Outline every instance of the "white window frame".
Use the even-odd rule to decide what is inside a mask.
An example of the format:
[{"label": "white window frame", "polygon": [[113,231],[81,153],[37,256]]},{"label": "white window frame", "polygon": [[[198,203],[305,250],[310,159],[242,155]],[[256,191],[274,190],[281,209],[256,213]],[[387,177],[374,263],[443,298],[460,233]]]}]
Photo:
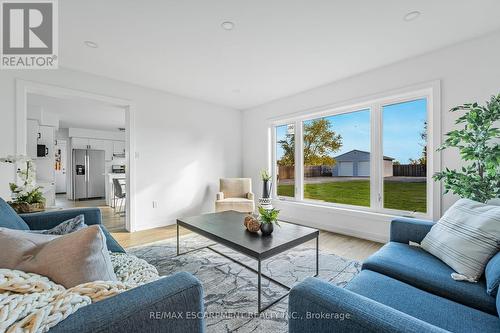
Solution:
[{"label": "white window frame", "polygon": [[[435,81],[429,83],[418,85],[360,99],[298,112],[290,116],[269,119],[269,128],[271,135],[271,151],[269,163],[271,167],[273,180],[273,200],[292,202],[338,208],[345,208],[355,211],[366,211],[394,216],[407,216],[437,220],[441,214],[441,185],[432,180],[432,175],[441,169],[440,153],[436,151],[441,142],[440,91],[440,81]],[[303,143],[303,122],[308,120],[365,110],[370,109],[371,144],[370,173],[370,207],[341,204],[304,199],[303,195],[304,191]],[[411,101],[425,98],[427,102],[427,153],[427,212],[425,213],[396,210],[383,207],[384,198],[383,183],[383,130],[382,107],[388,105]],[[278,197],[277,192],[276,157],[276,127],[290,124],[295,124],[295,197]]]}]

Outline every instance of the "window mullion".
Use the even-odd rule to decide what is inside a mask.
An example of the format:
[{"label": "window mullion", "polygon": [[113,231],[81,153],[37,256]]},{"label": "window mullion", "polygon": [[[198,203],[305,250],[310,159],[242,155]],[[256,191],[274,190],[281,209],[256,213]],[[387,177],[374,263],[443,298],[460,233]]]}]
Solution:
[{"label": "window mullion", "polygon": [[302,201],[304,197],[304,174],[303,151],[303,125],[302,121],[298,120],[295,123],[295,200]]},{"label": "window mullion", "polygon": [[381,104],[376,104],[371,107],[371,153],[370,164],[371,168],[370,177],[370,204],[371,208],[378,210],[383,208],[383,158],[382,121]]},{"label": "window mullion", "polygon": [[277,158],[276,145],[277,139],[276,130],[277,130],[276,126],[271,126],[270,130],[271,132],[271,165],[272,187],[272,196],[274,199],[278,199],[278,194],[277,167]]}]

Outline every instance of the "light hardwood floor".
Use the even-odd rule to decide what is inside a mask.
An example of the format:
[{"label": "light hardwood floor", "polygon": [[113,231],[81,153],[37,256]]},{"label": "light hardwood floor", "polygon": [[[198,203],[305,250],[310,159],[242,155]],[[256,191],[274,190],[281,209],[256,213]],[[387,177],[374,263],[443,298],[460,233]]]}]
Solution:
[{"label": "light hardwood floor", "polygon": [[[342,257],[359,260],[363,260],[379,249],[383,244],[375,242],[325,231],[320,231],[320,249],[333,253]],[[130,233],[126,232],[113,232],[111,233],[124,248],[137,246],[171,238],[176,237],[176,225],[169,226]],[[180,228],[181,235],[192,233],[188,230]],[[314,240],[307,245],[314,246]]]},{"label": "light hardwood floor", "polygon": [[125,217],[118,214],[115,214],[114,209],[106,205],[105,199],[89,200],[85,200],[77,201],[67,200],[65,194],[58,194],[56,197],[56,209],[74,208],[89,207],[96,207],[101,210],[102,218],[102,222],[109,231],[125,231]]}]

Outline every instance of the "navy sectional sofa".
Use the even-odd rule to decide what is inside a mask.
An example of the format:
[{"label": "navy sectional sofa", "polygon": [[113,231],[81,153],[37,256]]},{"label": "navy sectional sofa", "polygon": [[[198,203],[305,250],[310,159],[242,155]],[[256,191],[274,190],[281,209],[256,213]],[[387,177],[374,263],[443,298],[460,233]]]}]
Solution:
[{"label": "navy sectional sofa", "polygon": [[[203,290],[199,281],[190,274],[183,272],[168,276],[82,308],[52,328],[49,332],[75,332],[84,333],[107,332],[179,332],[183,333],[204,332],[205,326],[203,315],[204,308],[203,301]],[[92,208],[72,209],[19,215],[4,201],[0,197],[0,227],[21,230],[38,230],[49,229],[66,220],[84,214],[86,225],[101,224],[101,214],[99,208]],[[105,228],[101,225],[102,229],[106,236],[108,249],[113,252],[126,252]]]},{"label": "navy sectional sofa", "polygon": [[[409,242],[420,243],[432,226],[433,222],[413,219],[399,218],[392,221],[391,228],[390,241],[363,263],[361,272],[344,288],[339,288],[316,278],[309,278],[291,289],[289,301],[289,332],[294,333],[321,332],[500,332],[500,320],[498,310],[500,306],[500,298],[488,295],[485,278],[476,283],[453,280],[450,275],[453,270],[437,258]],[[500,268],[500,261],[496,255],[487,269],[498,272]]]}]

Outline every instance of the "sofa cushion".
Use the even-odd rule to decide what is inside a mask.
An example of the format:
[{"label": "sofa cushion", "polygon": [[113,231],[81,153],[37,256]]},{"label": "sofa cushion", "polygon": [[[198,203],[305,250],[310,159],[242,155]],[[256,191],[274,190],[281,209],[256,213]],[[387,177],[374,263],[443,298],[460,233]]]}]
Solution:
[{"label": "sofa cushion", "polygon": [[7,204],[4,200],[0,198],[0,227],[19,230],[29,230],[28,226],[20,216],[13,210],[11,206]]},{"label": "sofa cushion", "polygon": [[448,209],[440,220],[430,230],[421,243],[422,248],[439,258],[457,272],[451,276],[458,280],[465,280],[476,283],[483,274],[486,265],[493,255],[498,252],[500,241],[500,207],[486,204],[467,199],[460,199]]},{"label": "sofa cushion", "polygon": [[452,301],[448,299],[434,295],[392,278],[369,270],[364,270],[347,284],[346,289],[366,297],[436,326],[454,332],[500,332],[500,319],[496,316],[480,311]]},{"label": "sofa cushion", "polygon": [[440,260],[419,247],[401,243],[391,242],[382,247],[380,250],[368,258],[363,264],[362,269],[368,269],[391,277],[429,292],[486,312],[497,315],[495,298],[487,294],[485,280],[481,279],[478,283],[471,283],[463,281],[456,281],[450,278],[450,274],[454,271]]},{"label": "sofa cushion", "polygon": [[497,294],[500,282],[500,251],[487,263],[485,271],[485,276],[487,288],[487,293],[492,296],[496,296]]},{"label": "sofa cushion", "polygon": [[107,281],[117,281],[106,245],[106,239],[99,226],[90,226],[78,231],[62,236],[36,234],[24,231],[0,228],[0,267],[34,273],[45,276],[57,283],[69,288],[83,283],[100,280]]},{"label": "sofa cushion", "polygon": [[254,201],[249,199],[241,198],[227,198],[229,199],[216,200],[216,210],[217,212],[233,210],[235,211],[248,213],[253,212],[254,208]]}]

